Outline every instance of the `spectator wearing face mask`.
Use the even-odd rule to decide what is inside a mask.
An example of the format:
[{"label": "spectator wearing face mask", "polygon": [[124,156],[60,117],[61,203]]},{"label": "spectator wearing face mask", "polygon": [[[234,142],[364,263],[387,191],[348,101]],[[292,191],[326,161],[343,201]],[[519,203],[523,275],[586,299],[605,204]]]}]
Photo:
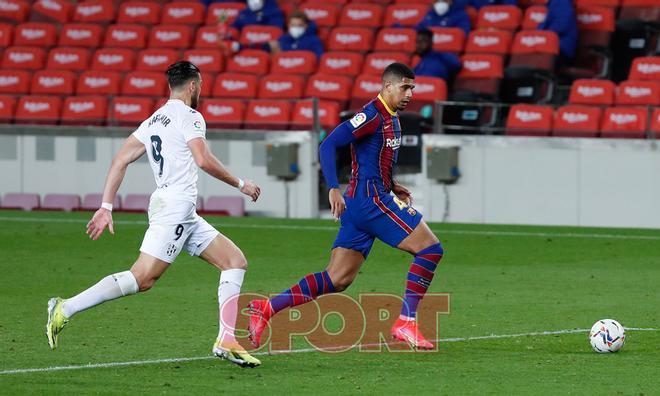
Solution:
[{"label": "spectator wearing face mask", "polygon": [[294,11],[289,17],[289,21],[288,32],[280,37],[277,41],[273,41],[269,43],[271,52],[276,53],[281,51],[304,50],[314,52],[319,59],[323,53],[323,46],[317,34],[316,24],[308,19],[307,15],[301,11]]},{"label": "spectator wearing face mask", "polygon": [[284,15],[278,6],[275,0],[247,0],[247,7],[240,11],[232,26],[240,31],[245,25],[272,25],[280,28],[284,28]]},{"label": "spectator wearing face mask", "polygon": [[547,4],[547,10],[546,19],[536,29],[543,30],[554,31],[559,36],[560,55],[557,64],[558,67],[570,66],[575,58],[577,48],[578,36],[578,32],[576,16],[574,6],[572,0],[550,0]]},{"label": "spectator wearing face mask", "polygon": [[467,5],[474,7],[477,11],[482,7],[492,5],[518,5],[518,1],[516,0],[469,0]]},{"label": "spectator wearing face mask", "polygon": [[446,80],[452,77],[460,68],[461,64],[459,58],[453,53],[435,51],[432,47],[433,33],[427,29],[423,29],[417,32],[416,47],[415,54],[421,58],[419,62],[414,69],[415,76],[423,76],[438,77]]},{"label": "spectator wearing face mask", "polygon": [[417,30],[425,29],[431,27],[454,27],[463,29],[467,35],[470,32],[471,28],[470,18],[465,10],[466,4],[466,0],[441,0],[435,2],[432,7],[416,27]]}]

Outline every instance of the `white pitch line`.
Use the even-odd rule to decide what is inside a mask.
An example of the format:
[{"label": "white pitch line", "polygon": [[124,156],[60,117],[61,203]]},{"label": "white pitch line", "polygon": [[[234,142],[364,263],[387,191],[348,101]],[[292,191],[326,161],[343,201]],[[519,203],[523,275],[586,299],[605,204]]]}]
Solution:
[{"label": "white pitch line", "polygon": [[[551,232],[498,231],[449,229],[439,229],[432,226],[432,231],[442,235],[446,234],[488,236],[534,237],[572,238],[599,239],[642,240],[656,241],[660,240],[660,235],[634,235],[601,233]],[[271,229],[297,230],[306,231],[331,231],[336,232],[339,226],[318,226],[296,225],[258,224],[241,224],[217,223],[210,223],[216,227],[225,228]],[[70,223],[85,224],[89,221],[81,219],[74,219],[27,217],[0,217],[0,221],[15,222],[36,222],[59,223]],[[147,225],[147,221],[125,220],[116,220],[113,224],[126,225]]]},{"label": "white pitch line", "polygon": [[[95,363],[80,365],[59,366],[36,368],[23,368],[4,370],[0,371],[0,375],[35,373],[71,370],[121,367],[168,363],[173,363],[217,359],[215,356],[199,356],[197,357],[169,358],[136,361]],[[434,340],[430,340],[434,342],[446,343],[463,342],[483,340],[515,338],[534,336],[561,335],[564,334],[587,333],[590,329],[564,329],[566,330],[547,331],[496,335],[494,334],[483,336],[449,338]],[[303,349],[272,351],[274,352],[262,352],[252,353],[256,356],[280,354],[305,353],[319,352],[318,348],[304,348]],[[330,350],[336,349],[338,350],[353,349],[362,346],[386,346],[388,342],[374,344],[365,344],[350,346],[341,346],[325,349]],[[625,330],[630,331],[659,331],[660,329],[652,328],[630,328],[626,327]]]}]

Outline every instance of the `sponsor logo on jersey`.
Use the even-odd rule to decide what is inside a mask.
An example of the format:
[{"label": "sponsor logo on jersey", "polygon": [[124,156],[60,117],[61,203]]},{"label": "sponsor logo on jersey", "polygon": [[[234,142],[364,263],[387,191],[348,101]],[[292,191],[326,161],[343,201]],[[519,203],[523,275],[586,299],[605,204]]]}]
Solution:
[{"label": "sponsor logo on jersey", "polygon": [[355,114],[353,118],[351,118],[350,122],[353,127],[356,128],[365,122],[367,118],[365,113],[361,112],[356,114]]},{"label": "sponsor logo on jersey", "polygon": [[396,150],[400,147],[401,143],[401,138],[399,137],[400,138],[395,138],[389,139],[391,138],[386,139],[386,147],[391,148],[394,150]]}]

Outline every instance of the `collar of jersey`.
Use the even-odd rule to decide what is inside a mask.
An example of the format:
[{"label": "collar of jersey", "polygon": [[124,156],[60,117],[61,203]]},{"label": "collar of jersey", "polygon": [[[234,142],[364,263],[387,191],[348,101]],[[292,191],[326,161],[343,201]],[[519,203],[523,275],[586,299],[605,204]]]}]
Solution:
[{"label": "collar of jersey", "polygon": [[384,106],[386,110],[387,110],[389,114],[393,116],[396,115],[396,112],[391,110],[387,103],[385,101],[382,97],[381,94],[378,94],[378,98]]}]

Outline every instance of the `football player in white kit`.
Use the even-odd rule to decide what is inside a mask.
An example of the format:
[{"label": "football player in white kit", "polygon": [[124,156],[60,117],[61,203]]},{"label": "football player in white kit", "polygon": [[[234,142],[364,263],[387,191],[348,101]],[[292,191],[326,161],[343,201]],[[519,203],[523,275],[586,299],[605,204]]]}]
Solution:
[{"label": "football player in white kit", "polygon": [[260,366],[260,361],[252,356],[239,345],[234,336],[238,297],[248,263],[241,250],[229,239],[220,233],[196,213],[198,167],[214,177],[236,188],[256,202],[261,190],[254,182],[234,177],[211,152],[205,138],[206,125],[203,116],[196,111],[202,82],[199,69],[188,61],[179,61],[169,66],[166,73],[171,92],[169,101],[143,122],[133,134],[128,137],[113,160],[105,184],[102,205],[87,225],[87,233],[92,240],[98,239],[107,227],[113,235],[112,204],[129,164],[138,159],[146,152],[153,171],[157,187],[151,196],[149,207],[149,227],[144,237],[137,260],[129,270],[107,276],[88,289],[69,299],[51,298],[48,303],[48,319],[46,331],[51,350],[56,348],[59,334],[73,315],[103,302],[149,290],[184,248],[192,255],[200,257],[221,271],[218,292],[220,310],[219,335],[212,349],[213,354],[244,367]]}]

